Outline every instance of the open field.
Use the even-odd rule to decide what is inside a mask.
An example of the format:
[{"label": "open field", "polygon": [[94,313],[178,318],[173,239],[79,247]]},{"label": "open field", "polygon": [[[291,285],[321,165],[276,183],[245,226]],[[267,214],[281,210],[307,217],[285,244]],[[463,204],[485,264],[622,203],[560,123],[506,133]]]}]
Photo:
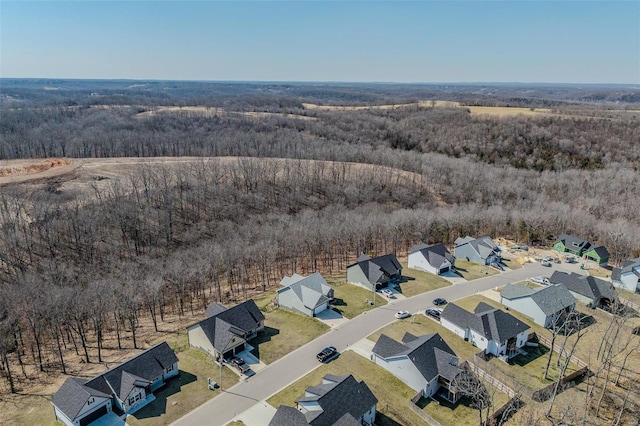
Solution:
[{"label": "open field", "polygon": [[406,262],[400,262],[403,267],[403,278],[400,284],[402,294],[407,297],[411,297],[422,293],[451,285],[448,281],[436,275],[427,272],[411,269],[409,269]]},{"label": "open field", "polygon": [[455,270],[464,278],[469,281],[475,279],[498,274],[499,272],[493,268],[485,265],[482,265],[464,260],[456,259]]},{"label": "open field", "polygon": [[136,116],[141,118],[150,117],[160,114],[173,113],[177,113],[209,117],[228,115],[239,115],[254,118],[278,118],[295,119],[315,121],[318,118],[295,114],[277,113],[253,111],[233,111],[222,108],[199,106],[161,106],[137,114]]},{"label": "open field", "polygon": [[400,425],[408,426],[425,424],[423,420],[407,408],[409,402],[416,392],[408,387],[390,373],[370,361],[351,351],[345,351],[337,358],[327,364],[322,365],[266,401],[277,409],[280,405],[295,406],[295,400],[304,395],[304,391],[307,387],[316,385],[322,381],[322,377],[327,374],[334,374],[338,375],[351,374],[358,380],[364,380],[378,400],[377,408],[379,413],[376,419],[376,424],[381,426]]}]

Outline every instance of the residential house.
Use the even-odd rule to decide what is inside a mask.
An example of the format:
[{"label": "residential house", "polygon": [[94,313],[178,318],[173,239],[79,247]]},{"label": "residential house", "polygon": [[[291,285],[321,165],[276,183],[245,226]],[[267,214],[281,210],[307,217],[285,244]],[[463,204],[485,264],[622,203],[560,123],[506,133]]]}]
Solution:
[{"label": "residential house", "polygon": [[437,275],[445,273],[453,269],[455,265],[455,258],[442,243],[433,245],[427,245],[422,243],[412,247],[408,255],[408,265],[409,269],[413,269],[425,271]]},{"label": "residential house", "polygon": [[579,302],[595,307],[607,307],[618,300],[618,296],[612,284],[601,279],[591,276],[586,276],[575,273],[567,273],[555,271],[549,279],[552,284],[563,284]]},{"label": "residential house", "polygon": [[90,380],[73,377],[69,377],[51,399],[57,421],[69,426],[85,426],[99,419],[110,417],[112,422],[136,411],[155,399],[153,393],[165,384],[168,379],[178,375],[178,359],[167,343],[163,342],[147,350],[112,369]]},{"label": "residential house", "polygon": [[347,267],[347,282],[357,285],[369,290],[384,288],[391,282],[400,280],[402,273],[402,267],[394,254],[389,254],[372,258],[363,253],[357,260],[357,262]]},{"label": "residential house", "polygon": [[190,346],[201,350],[211,355],[218,361],[222,353],[223,359],[227,359],[250,347],[248,341],[256,336],[258,332],[264,329],[264,316],[253,300],[250,299],[238,305],[227,309],[223,305],[215,304],[207,308],[207,312],[213,314],[206,319],[187,327],[189,344]]},{"label": "residential house", "polygon": [[558,238],[553,247],[554,250],[561,253],[568,253],[591,260],[599,264],[607,264],[609,260],[610,255],[606,247],[601,245],[597,246],[593,245],[592,243],[575,236],[565,234],[561,234]]},{"label": "residential house", "polygon": [[446,399],[452,402],[456,402],[462,394],[455,388],[454,380],[461,370],[458,364],[459,360],[455,353],[442,338],[439,334],[435,333],[419,336],[406,333],[400,343],[382,333],[378,339],[372,351],[372,361],[386,369],[412,389],[422,392],[423,397],[430,397],[438,393]]},{"label": "residential house", "polygon": [[296,408],[284,406],[280,406],[268,426],[329,426],[333,425],[346,426],[352,426],[373,425],[375,420],[377,399],[368,387],[365,382],[356,380],[352,375],[345,375],[339,376],[327,374],[320,385],[308,387],[302,397],[296,400]]},{"label": "residential house", "polygon": [[320,273],[315,273],[306,277],[296,274],[290,277],[284,277],[279,284],[283,287],[277,290],[277,300],[279,306],[288,309],[310,316],[315,316],[319,313],[327,309],[330,302],[334,296],[334,290],[327,283]]},{"label": "residential house", "polygon": [[499,266],[501,259],[499,247],[494,243],[490,237],[485,236],[475,239],[469,236],[465,236],[467,237],[455,239],[454,255],[456,259],[462,259],[483,265],[492,265]]},{"label": "residential house", "polygon": [[486,353],[501,357],[515,357],[528,340],[529,326],[517,318],[499,309],[494,308],[486,303],[479,303],[473,313],[467,311],[453,303],[449,303],[441,314],[441,325],[450,330],[460,337],[481,349],[485,350]]},{"label": "residential house", "polygon": [[621,266],[613,269],[612,274],[612,282],[614,286],[619,287],[631,292],[635,292],[640,291],[640,256],[639,258],[623,261]]},{"label": "residential house", "polygon": [[575,308],[576,299],[563,284],[551,285],[538,288],[531,288],[524,285],[514,284],[507,284],[501,292],[501,303],[507,307],[515,310],[533,319],[535,323],[547,328],[551,328],[555,325],[560,323],[565,316]]}]

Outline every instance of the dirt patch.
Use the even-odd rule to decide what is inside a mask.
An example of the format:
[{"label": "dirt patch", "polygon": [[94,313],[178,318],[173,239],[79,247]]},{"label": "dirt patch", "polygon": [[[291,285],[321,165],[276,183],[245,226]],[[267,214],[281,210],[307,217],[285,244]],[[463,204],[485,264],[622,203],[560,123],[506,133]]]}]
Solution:
[{"label": "dirt patch", "polygon": [[32,160],[18,160],[12,161],[6,160],[0,161],[0,177],[8,177],[25,175],[44,172],[48,170],[70,165],[73,162],[69,159],[51,158],[50,159]]}]

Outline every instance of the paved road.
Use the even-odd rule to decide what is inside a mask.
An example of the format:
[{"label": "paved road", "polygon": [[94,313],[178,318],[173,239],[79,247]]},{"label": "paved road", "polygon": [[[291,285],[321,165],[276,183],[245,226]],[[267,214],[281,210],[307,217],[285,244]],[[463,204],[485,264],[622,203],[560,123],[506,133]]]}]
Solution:
[{"label": "paved road", "polygon": [[421,312],[426,308],[434,305],[430,302],[437,297],[443,297],[450,301],[465,297],[479,292],[538,275],[550,275],[550,269],[537,264],[528,264],[519,270],[511,271],[461,284],[454,285],[428,292],[406,299],[393,302],[374,310],[368,311],[339,327],[328,332],[309,343],[271,364],[245,382],[240,382],[171,424],[176,426],[225,425],[237,415],[279,391],[320,365],[314,357],[321,349],[329,345],[334,346],[340,351],[384,326],[395,320],[394,313],[400,310],[407,310],[411,312]]}]

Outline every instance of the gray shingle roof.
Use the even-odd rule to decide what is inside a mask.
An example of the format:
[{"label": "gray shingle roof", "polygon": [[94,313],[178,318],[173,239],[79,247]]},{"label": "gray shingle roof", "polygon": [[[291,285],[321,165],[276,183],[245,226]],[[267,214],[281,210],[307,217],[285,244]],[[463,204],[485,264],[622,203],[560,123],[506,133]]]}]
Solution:
[{"label": "gray shingle roof", "polygon": [[410,253],[420,252],[432,267],[440,269],[439,268],[447,261],[453,264],[455,260],[454,256],[447,250],[447,248],[441,243],[429,246],[422,244],[412,247]]},{"label": "gray shingle roof", "polygon": [[515,317],[501,310],[492,307],[484,303],[480,303],[476,308],[474,313],[469,312],[458,306],[453,303],[449,303],[442,313],[441,317],[462,328],[468,328],[482,335],[489,340],[493,340],[499,342],[504,342],[520,333],[529,329],[529,326]]},{"label": "gray shingle roof", "polygon": [[209,340],[216,349],[221,350],[225,347],[234,336],[238,336],[242,337],[256,330],[260,321],[263,321],[265,317],[252,299],[247,300],[247,301],[221,312],[198,323]]},{"label": "gray shingle roof", "polygon": [[575,304],[576,300],[564,285],[560,284],[555,285],[551,285],[537,289],[532,289],[522,285],[507,284],[500,295],[505,298],[510,300],[523,297],[529,297],[542,311],[546,315],[551,315]]},{"label": "gray shingle roof", "polygon": [[494,254],[499,252],[500,250],[498,247],[489,236],[484,236],[474,239],[468,236],[464,238],[459,238],[455,241],[456,246],[460,246],[464,244],[469,244],[473,249],[481,258],[486,259]]},{"label": "gray shingle roof", "polygon": [[556,241],[561,241],[565,247],[573,251],[587,250],[591,245],[589,242],[575,236],[566,234],[561,234]]},{"label": "gray shingle roof", "polygon": [[622,274],[625,274],[631,272],[640,277],[640,256],[639,258],[627,260],[623,261],[621,266],[613,269],[612,274],[612,281],[620,281]]},{"label": "gray shingle roof", "polygon": [[309,424],[306,419],[303,413],[295,408],[287,406],[281,405],[277,410],[274,416],[270,421],[269,426],[308,426]]},{"label": "gray shingle roof", "polygon": [[401,273],[402,267],[394,254],[389,254],[372,258],[363,254],[359,257],[357,262],[347,267],[348,268],[359,266],[371,284],[379,283],[383,277],[390,277]]},{"label": "gray shingle roof", "polygon": [[[280,284],[287,288],[290,288],[306,308],[314,309],[329,301],[329,296],[333,291],[321,274],[317,272],[307,277],[295,274],[291,277],[284,277]],[[281,288],[278,292],[282,291]]]},{"label": "gray shingle roof", "polygon": [[305,392],[316,395],[299,398],[296,402],[316,401],[322,410],[312,411],[305,413],[305,418],[310,425],[317,426],[349,425],[353,424],[345,414],[349,414],[354,420],[360,418],[373,406],[377,403],[377,399],[363,381],[358,382],[352,375],[337,376],[333,375],[325,375],[324,379],[331,382],[321,384],[307,388]]},{"label": "gray shingle roof", "polygon": [[396,341],[383,334],[381,334],[372,351],[383,359],[405,356],[413,363],[420,373],[427,381],[431,381],[438,375],[450,379],[456,376],[460,369],[457,367],[458,359],[455,353],[437,333],[428,334],[418,337],[406,332],[401,343]]},{"label": "gray shingle roof", "polygon": [[584,276],[573,272],[569,274],[559,271],[555,271],[549,279],[552,284],[563,284],[567,289],[590,299],[597,304],[602,297],[612,301],[617,299],[617,294],[612,284],[601,279],[590,276]]},{"label": "gray shingle roof", "polygon": [[217,303],[213,303],[207,307],[205,311],[206,318],[207,317],[211,317],[216,315],[226,310],[227,309],[224,305]]},{"label": "gray shingle roof", "polygon": [[70,418],[74,420],[90,396],[97,396],[110,398],[114,393],[121,400],[127,397],[133,388],[135,382],[139,382],[143,385],[149,384],[155,379],[161,376],[166,368],[178,362],[176,355],[166,342],[162,342],[106,372],[90,380],[71,377],[67,379],[52,398],[51,402]]},{"label": "gray shingle roof", "polygon": [[109,394],[100,391],[86,386],[88,380],[80,378],[69,377],[52,397],[51,402],[70,419],[74,420],[83,407],[87,402],[89,398],[93,396],[106,398],[110,398]]},{"label": "gray shingle roof", "polygon": [[610,257],[610,254],[605,246],[601,245],[589,249],[590,252],[592,250],[596,252],[596,253],[601,259]]}]

